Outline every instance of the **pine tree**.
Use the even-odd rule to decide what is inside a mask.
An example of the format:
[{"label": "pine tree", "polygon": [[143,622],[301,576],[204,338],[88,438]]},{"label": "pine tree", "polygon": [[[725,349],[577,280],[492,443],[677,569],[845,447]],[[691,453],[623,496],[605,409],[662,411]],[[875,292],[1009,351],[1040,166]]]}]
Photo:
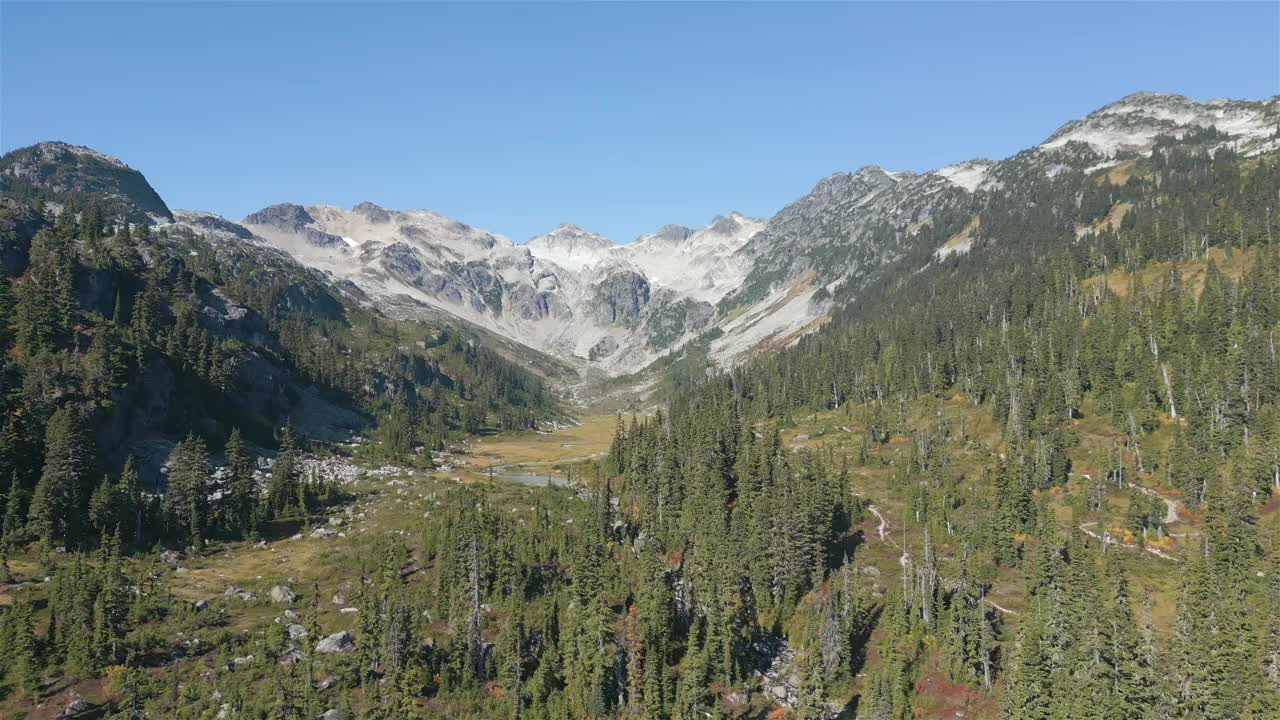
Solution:
[{"label": "pine tree", "polygon": [[202,547],[208,516],[208,454],[203,439],[193,433],[176,445],[169,458],[168,487],[164,496],[163,509],[171,533],[185,544],[198,549]]},{"label": "pine tree", "polygon": [[100,537],[104,537],[109,533],[114,533],[120,526],[128,509],[126,504],[128,499],[123,495],[118,481],[113,481],[109,476],[104,475],[102,481],[94,491],[89,501],[89,519],[94,528],[98,533]]},{"label": "pine tree", "polygon": [[36,533],[48,543],[73,542],[81,538],[83,528],[78,521],[88,500],[86,484],[93,463],[89,440],[85,431],[78,408],[67,406],[56,411],[50,419],[46,430],[44,467],[33,495],[28,516]]},{"label": "pine tree", "polygon": [[33,624],[31,603],[27,598],[19,597],[5,614],[9,627],[8,633],[9,645],[7,653],[7,678],[20,692],[33,699],[37,698],[39,690],[40,660]]},{"label": "pine tree", "polygon": [[286,425],[281,434],[280,449],[273,466],[267,494],[266,507],[274,516],[279,517],[296,505],[300,484],[300,470],[298,466],[298,451],[296,437],[291,425]]},{"label": "pine tree", "polygon": [[233,429],[226,444],[224,453],[228,472],[229,495],[226,501],[226,526],[235,535],[241,538],[249,537],[257,533],[258,503],[258,489],[253,473],[253,467],[239,429]]},{"label": "pine tree", "polygon": [[379,433],[381,437],[383,450],[388,458],[396,462],[403,462],[411,451],[414,443],[412,415],[406,398],[407,392],[402,389],[392,403],[390,410],[379,425]]}]

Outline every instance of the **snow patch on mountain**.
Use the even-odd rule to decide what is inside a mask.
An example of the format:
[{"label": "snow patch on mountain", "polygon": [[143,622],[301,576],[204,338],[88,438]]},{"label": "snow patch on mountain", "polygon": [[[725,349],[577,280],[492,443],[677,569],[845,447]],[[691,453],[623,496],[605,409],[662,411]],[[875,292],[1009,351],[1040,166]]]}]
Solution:
[{"label": "snow patch on mountain", "polygon": [[1280,105],[1276,98],[1261,102],[1217,100],[1201,104],[1182,96],[1156,93],[1135,93],[1079,119],[1065,124],[1038,147],[1042,149],[1055,149],[1072,142],[1081,142],[1106,155],[1114,155],[1120,151],[1149,149],[1157,137],[1168,135],[1179,136],[1194,127],[1214,127],[1236,139],[1241,145],[1241,152],[1247,152],[1275,136]]},{"label": "snow patch on mountain", "polygon": [[971,192],[975,192],[987,178],[994,163],[986,160],[975,160],[948,166],[933,171],[933,173],[946,179],[955,185]]}]

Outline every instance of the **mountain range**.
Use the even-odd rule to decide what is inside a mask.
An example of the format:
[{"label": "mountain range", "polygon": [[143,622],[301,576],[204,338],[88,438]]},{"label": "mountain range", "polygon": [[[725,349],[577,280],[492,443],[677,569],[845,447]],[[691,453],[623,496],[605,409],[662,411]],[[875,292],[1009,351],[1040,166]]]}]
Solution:
[{"label": "mountain range", "polygon": [[[961,261],[973,247],[1018,241],[1018,237],[979,224],[977,211],[988,203],[1020,203],[1033,210],[1037,192],[1077,173],[1102,178],[1125,176],[1136,162],[1185,137],[1227,146],[1246,156],[1280,149],[1280,99],[1196,101],[1172,94],[1136,93],[1063,125],[1040,144],[1003,160],[976,159],[921,173],[888,171],[876,165],[830,175],[767,220],[728,211],[698,229],[670,224],[623,245],[569,223],[522,243],[428,210],[392,210],[367,201],[348,209],[324,205],[272,204],[235,222],[204,211],[170,210],[136,170],[95,150],[50,142],[10,153],[0,164],[0,177],[9,192],[36,194],[43,188],[96,194],[159,229],[184,229],[207,237],[286,252],[299,263],[355,286],[386,314],[403,318],[449,315],[598,375],[634,374],[664,356],[698,344],[713,362],[726,367],[762,349],[785,346],[827,322],[836,307],[854,301],[870,283],[885,281],[884,269],[907,261],[918,267]],[[1073,232],[1080,238],[1101,228],[1080,225]]]}]

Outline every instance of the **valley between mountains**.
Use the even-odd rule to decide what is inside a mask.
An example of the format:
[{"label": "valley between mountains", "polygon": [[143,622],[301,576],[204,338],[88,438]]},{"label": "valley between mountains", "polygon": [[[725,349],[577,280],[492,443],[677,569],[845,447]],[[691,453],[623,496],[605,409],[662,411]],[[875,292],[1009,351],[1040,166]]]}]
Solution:
[{"label": "valley between mountains", "polygon": [[[726,212],[698,229],[671,224],[623,244],[567,223],[522,243],[428,210],[393,210],[368,202],[349,208],[273,204],[236,222],[201,211],[169,211],[154,191],[104,185],[138,216],[212,239],[280,249],[305,266],[352,285],[392,316],[405,319],[452,318],[553,358],[585,378],[643,374],[655,361],[672,359],[691,350],[726,368],[760,351],[785,347],[827,322],[832,313],[894,274],[945,264],[975,248],[1019,241],[974,220],[983,204],[1012,200],[1072,173],[1122,176],[1162,138],[1207,131],[1246,158],[1276,150],[1280,105],[1276,100],[1195,102],[1176,95],[1136,93],[1062,126],[1041,144],[1001,161],[976,159],[922,173],[888,171],[874,165],[829,176],[767,220]],[[35,147],[4,171],[13,178],[40,171],[41,164],[69,154],[99,159],[95,152],[63,145]],[[1099,228],[1078,227],[1077,236]]]},{"label": "valley between mountains", "polygon": [[169,206],[138,169],[99,151],[53,140],[0,157],[0,717],[41,719],[328,720],[434,718],[536,720],[955,720],[1271,720],[1280,710],[1280,98],[1197,101],[1171,94],[1135,93],[1063,125],[1040,144],[1001,160],[976,159],[920,173],[870,167],[830,175],[767,219],[727,211],[699,227],[666,226],[623,244],[567,223],[522,243],[429,210],[271,203],[239,220]]}]

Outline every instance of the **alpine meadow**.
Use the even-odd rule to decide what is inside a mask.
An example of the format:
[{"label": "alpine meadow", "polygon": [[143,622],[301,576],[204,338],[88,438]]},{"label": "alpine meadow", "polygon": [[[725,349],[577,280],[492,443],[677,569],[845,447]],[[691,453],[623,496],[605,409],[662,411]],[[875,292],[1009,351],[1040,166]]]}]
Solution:
[{"label": "alpine meadow", "polygon": [[[1256,11],[1272,67],[1220,64],[1262,90],[1225,100],[1146,68],[1197,61],[1159,39],[1161,22],[1200,6],[1147,3],[1129,8],[1157,19],[1128,29],[1136,45],[1072,70],[1026,54],[1052,92],[1096,109],[1036,126],[1019,113],[1024,42],[997,38],[981,52],[1008,68],[1009,88],[982,91],[991,117],[1043,141],[1018,150],[1002,128],[982,141],[1007,157],[959,161],[926,148],[965,141],[980,100],[957,90],[930,137],[906,138],[912,82],[970,60],[933,48],[869,81],[857,45],[805,48],[794,33],[843,33],[846,12],[904,42],[912,35],[890,7],[871,4],[285,5],[31,5],[3,0],[3,135],[0,162],[0,718],[213,720],[1276,720],[1280,709],[1280,9],[1273,3],[1206,5],[1205,42],[1225,53]],[[563,221],[532,237],[518,229],[547,212],[539,184],[593,195],[550,212],[648,224],[642,186],[670,181],[684,198],[708,171],[750,197],[734,212],[709,191],[666,217],[698,217],[688,226],[659,220],[628,242]],[[778,69],[767,82],[804,86],[806,72],[840,79],[808,108],[772,86],[705,129],[692,119],[712,77],[761,64]],[[541,133],[489,118],[477,95],[431,105],[420,127],[393,118],[444,97],[455,74],[520,106],[529,93],[547,93],[528,117],[552,114],[570,130]],[[1038,11],[1105,19],[1119,4],[977,5],[910,5],[931,38],[955,9],[1004,18],[1001,33],[1031,32]],[[441,198],[455,208],[486,188],[526,181],[522,164],[544,151],[562,156],[485,220],[359,198]],[[882,138],[837,145],[823,117],[844,115],[862,92],[879,94]],[[176,72],[235,79],[245,97],[114,71],[169,54]],[[756,200],[824,142],[816,163],[885,162],[803,181],[808,193]],[[681,36],[688,58],[669,57],[648,23],[733,23],[720,38]],[[603,137],[617,147],[614,176],[570,167]],[[511,177],[456,166],[451,143],[512,164]],[[397,94],[320,72],[346,63],[396,80]],[[741,125],[773,135],[744,159],[718,155]],[[683,132],[686,166],[651,169],[642,157]],[[197,165],[182,145],[248,143],[243,154]],[[1083,76],[1103,64],[1125,89],[1097,103]],[[711,52],[775,33],[774,60]],[[294,134],[334,172],[289,171]],[[487,57],[431,64],[435,42],[465,43]],[[187,122],[226,122],[214,135],[129,129]],[[196,33],[208,19],[207,36],[147,48],[138,34]],[[270,70],[313,66],[318,74],[264,88]],[[78,40],[82,23],[105,45],[101,68]],[[787,64],[786,50],[835,63],[819,70]],[[665,103],[632,120],[628,92]],[[171,207],[208,192],[220,213]],[[397,175],[415,142],[434,160]],[[599,112],[602,136],[562,118]],[[296,54],[312,33],[337,56]],[[398,21],[432,35],[399,47]],[[350,48],[336,48],[343,17],[353,18]],[[282,44],[259,47],[254,17]],[[317,189],[359,203],[314,204]]]}]

